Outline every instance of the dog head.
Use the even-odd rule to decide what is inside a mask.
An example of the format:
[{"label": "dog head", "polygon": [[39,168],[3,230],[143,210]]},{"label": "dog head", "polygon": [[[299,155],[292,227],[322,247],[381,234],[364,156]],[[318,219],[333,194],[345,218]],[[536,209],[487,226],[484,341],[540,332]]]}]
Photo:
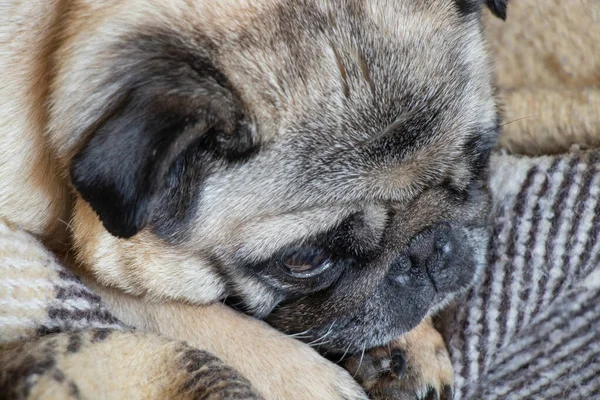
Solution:
[{"label": "dog head", "polygon": [[[152,2],[132,0],[111,4],[99,2],[76,6],[65,16],[68,25],[58,54],[52,97],[51,138],[78,195],[72,229],[80,258],[102,282],[137,294],[202,303],[225,299],[288,333],[301,333],[310,341],[323,337],[323,349],[334,352],[351,351],[382,344],[417,325],[422,318],[469,284],[484,261],[488,196],[486,184],[488,159],[499,129],[492,75],[485,50],[480,18],[481,4],[474,0],[283,1],[213,0]],[[498,1],[489,3],[502,15]]]}]

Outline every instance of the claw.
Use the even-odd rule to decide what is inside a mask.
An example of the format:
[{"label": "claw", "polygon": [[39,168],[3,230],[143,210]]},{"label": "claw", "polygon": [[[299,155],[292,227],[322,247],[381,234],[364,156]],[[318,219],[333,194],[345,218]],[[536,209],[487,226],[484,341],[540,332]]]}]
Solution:
[{"label": "claw", "polygon": [[425,395],[422,400],[440,400],[440,398],[439,394],[435,388],[431,387],[429,387]]},{"label": "claw", "polygon": [[453,400],[454,398],[454,394],[453,387],[449,385],[446,385],[443,390],[441,398],[443,400]]},{"label": "claw", "polygon": [[407,368],[407,364],[405,356],[402,352],[397,352],[392,355],[391,360],[391,369],[397,379],[401,379],[405,373]]}]

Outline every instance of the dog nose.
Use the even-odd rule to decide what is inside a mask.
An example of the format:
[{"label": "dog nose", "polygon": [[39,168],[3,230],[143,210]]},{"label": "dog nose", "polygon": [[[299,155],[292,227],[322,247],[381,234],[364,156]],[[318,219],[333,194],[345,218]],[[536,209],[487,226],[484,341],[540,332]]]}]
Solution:
[{"label": "dog nose", "polygon": [[445,268],[453,254],[455,245],[452,240],[452,231],[450,225],[446,223],[440,223],[440,224],[427,228],[412,239],[407,248],[402,254],[397,257],[392,266],[392,271],[401,281],[403,275],[414,269],[426,272],[430,275],[435,274]]}]

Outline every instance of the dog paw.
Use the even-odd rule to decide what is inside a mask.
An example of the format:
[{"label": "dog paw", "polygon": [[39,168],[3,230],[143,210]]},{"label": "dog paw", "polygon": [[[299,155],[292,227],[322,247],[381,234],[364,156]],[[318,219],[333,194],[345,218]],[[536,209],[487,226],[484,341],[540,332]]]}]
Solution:
[{"label": "dog paw", "polygon": [[[271,364],[276,364],[279,369],[277,373],[286,376],[283,385],[273,385],[273,381],[269,382],[270,389],[264,393],[267,399],[308,399],[357,400],[368,400],[369,398],[365,392],[350,374],[343,368],[323,358],[312,349],[300,349],[294,346],[293,352],[286,352],[281,355],[276,362],[271,359]],[[274,373],[266,377],[272,381]],[[261,383],[261,389],[266,385]],[[253,377],[257,383],[257,377]]]},{"label": "dog paw", "polygon": [[363,354],[357,354],[345,361],[343,365],[367,391],[372,400],[449,400],[453,399],[454,374],[450,359],[443,339],[439,333],[432,325],[431,320],[427,319],[418,326],[385,346],[369,350]]}]

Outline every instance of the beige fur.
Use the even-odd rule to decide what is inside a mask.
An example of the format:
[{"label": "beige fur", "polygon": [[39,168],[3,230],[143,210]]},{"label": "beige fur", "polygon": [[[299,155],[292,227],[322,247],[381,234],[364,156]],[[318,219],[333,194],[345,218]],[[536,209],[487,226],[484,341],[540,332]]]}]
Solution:
[{"label": "beige fur", "polygon": [[[144,2],[87,1],[70,8],[68,1],[33,2],[14,0],[0,3],[0,91],[3,102],[0,110],[0,216],[54,245],[64,241],[64,222],[69,222],[69,190],[61,179],[56,159],[46,142],[49,85],[76,96],[86,76],[69,75],[56,76],[55,71],[69,58],[49,56],[64,40],[66,53],[76,50],[76,36],[86,29],[101,29],[110,34],[119,31],[121,19],[101,28],[99,22],[121,6],[123,18],[137,20],[160,19],[160,12],[144,11]],[[600,42],[600,10],[596,0],[562,1],[517,0],[510,4],[508,22],[503,23],[491,17],[486,20],[487,33],[499,74],[500,93],[506,108],[506,125],[502,146],[516,152],[535,153],[563,151],[573,144],[598,145],[600,134],[599,61],[597,47]],[[197,342],[198,346],[207,346],[252,377],[253,384],[279,399],[289,392],[267,392],[275,389],[268,378],[256,373],[254,362],[261,358],[261,352],[251,352],[248,364],[233,349],[254,349],[263,331],[262,323],[249,323],[250,335],[238,334],[233,344],[224,339],[217,327],[229,325],[246,330],[246,319],[216,306],[203,308],[167,303],[150,310],[145,300],[116,294],[108,297],[125,320],[159,330],[170,336],[195,339],[198,331],[211,343]],[[274,338],[265,344],[278,361],[266,367],[291,373],[296,365],[306,365],[302,371],[303,382],[292,382],[308,393],[327,376],[345,376],[337,367],[325,363],[307,349],[302,345],[265,328],[264,335]],[[213,1],[197,15],[174,1],[160,2],[162,10],[169,9],[178,17],[168,22],[182,25],[197,17],[205,18],[207,33],[225,25],[230,27],[229,33],[233,35],[239,24],[259,8],[277,1]],[[79,206],[76,232],[89,246],[81,249],[83,258],[93,257],[90,249],[105,240],[104,252],[109,254],[114,247],[127,247],[114,238],[107,238],[99,222],[84,206]],[[106,282],[135,279],[135,274],[112,255],[105,260],[115,263],[107,272]],[[158,269],[165,252],[147,251],[131,256]],[[134,284],[125,284],[128,291],[160,297],[159,282],[148,282],[147,287],[134,289]],[[53,137],[61,159],[69,159],[72,143],[59,135]],[[126,310],[145,311],[166,324],[153,325],[151,318],[140,322]],[[197,315],[220,320],[216,325],[203,324]],[[174,313],[185,323],[179,326],[169,324]],[[63,132],[60,124],[70,121],[56,120],[52,132]],[[58,17],[67,14],[66,27],[57,23]],[[81,53],[82,62],[95,49],[89,48]],[[252,98],[258,94],[249,94],[247,98],[251,104],[260,104]],[[155,239],[142,236],[138,239],[154,243]],[[58,112],[61,106],[54,103],[52,110]],[[273,110],[255,110],[267,114]],[[191,331],[186,326],[198,327]],[[181,257],[175,252],[174,259]]]},{"label": "beige fur", "polygon": [[[169,341],[164,338],[153,335],[130,332],[117,332],[88,330],[84,332],[49,336],[30,342],[0,346],[0,360],[4,374],[0,378],[3,398],[58,400],[88,398],[100,398],[109,400],[132,399],[172,399],[176,400],[193,399],[203,396],[208,399],[233,398],[234,393],[241,396],[235,398],[260,398],[249,386],[246,381],[218,360],[212,360],[196,373],[193,359],[187,360],[196,350],[180,342]],[[207,384],[203,391],[198,389],[203,383]],[[117,358],[111,356],[116,353],[120,354]],[[5,375],[15,373],[13,377]],[[228,386],[237,386],[224,390]],[[26,373],[36,371],[30,375]]]},{"label": "beige fur", "polygon": [[[48,245],[67,241],[59,231],[70,225],[76,268],[102,285],[116,287],[119,291],[98,287],[120,318],[138,327],[212,351],[243,373],[266,398],[293,398],[303,392],[305,398],[360,398],[363,394],[345,371],[320,357],[306,345],[278,333],[262,323],[246,318],[218,305],[200,307],[170,302],[175,301],[207,304],[223,297],[225,286],[208,261],[207,254],[233,254],[240,249],[248,259],[260,259],[266,252],[332,226],[356,210],[352,203],[370,201],[368,208],[374,217],[369,232],[382,232],[387,221],[382,203],[407,201],[415,193],[447,176],[455,183],[471,178],[459,149],[464,143],[468,125],[481,119],[485,127],[493,128],[496,107],[482,38],[478,30],[461,26],[449,2],[440,0],[426,5],[406,2],[394,7],[395,19],[385,13],[394,3],[382,0],[370,9],[370,16],[391,38],[409,34],[427,38],[441,54],[446,42],[432,28],[447,28],[447,36],[468,43],[459,49],[473,77],[462,98],[455,99],[461,116],[449,113],[442,129],[448,133],[431,139],[431,146],[415,152],[403,167],[394,166],[381,173],[379,165],[353,171],[353,180],[340,173],[333,182],[343,191],[301,200],[296,205],[280,199],[287,187],[284,183],[276,193],[261,188],[273,179],[270,173],[256,179],[255,193],[244,192],[239,182],[258,175],[253,172],[216,177],[209,183],[222,190],[208,200],[211,219],[196,221],[191,241],[181,244],[167,243],[146,229],[130,239],[120,239],[109,234],[89,206],[67,184],[71,161],[87,142],[90,130],[97,126],[116,97],[118,87],[97,88],[101,80],[111,78],[112,47],[122,35],[136,33],[148,26],[168,27],[192,42],[200,26],[203,34],[223,44],[243,33],[262,13],[273,12],[281,2],[277,0],[205,0],[196,2],[128,0],[66,0],[46,3],[41,8],[19,0],[1,5],[0,15],[10,15],[10,23],[0,29],[0,87],[0,97],[16,102],[0,106],[0,136],[7,139],[0,144],[0,216],[45,240]],[[293,56],[250,48],[246,54],[234,47],[217,61],[227,70],[249,112],[254,115],[265,142],[283,133],[295,116],[294,112],[309,107],[317,96],[329,96],[329,90],[345,85],[343,92],[362,100],[376,95],[363,56],[356,51],[350,64],[333,45],[320,38],[315,49],[329,49],[309,81],[294,77],[278,81],[280,56]],[[436,50],[416,60],[418,79],[435,87],[444,87],[444,79]],[[419,384],[447,385],[449,374],[445,364],[427,371]],[[396,239],[406,242],[409,234],[439,221],[428,220],[422,212],[407,212],[415,221]],[[272,294],[262,292],[256,281],[241,282],[239,290],[253,293],[257,306]],[[274,80],[267,94],[257,82],[247,82],[242,69],[255,68],[257,80]],[[369,144],[372,132],[360,132],[361,137],[350,137],[341,145]],[[360,81],[351,81],[351,68],[360,68]],[[421,201],[437,204],[434,190]],[[398,17],[405,21],[406,31],[397,29]],[[274,33],[264,28],[265,40]],[[238,62],[244,57],[251,59],[248,64]],[[425,362],[415,362],[421,368],[428,368]],[[349,101],[335,97],[331,103]],[[423,339],[418,335],[410,337],[407,341]],[[329,66],[332,76],[323,75]],[[331,205],[332,199],[344,206]],[[266,204],[269,212],[260,214]]]},{"label": "beige fur", "polygon": [[[78,63],[65,53],[76,54],[74,38],[88,30],[101,29],[110,34],[118,31],[123,21],[155,20],[170,14],[170,23],[184,24],[193,18],[200,18],[209,33],[213,24],[221,29],[226,26],[233,30],[238,21],[245,21],[244,13],[252,13],[269,3],[264,1],[200,1],[200,8],[186,8],[183,2],[157,2],[151,8],[146,1],[79,1],[75,2],[59,1],[32,2],[18,0],[0,3],[0,81],[0,95],[4,100],[0,110],[0,216],[22,228],[45,239],[47,243],[67,240],[59,233],[69,220],[67,189],[46,143],[48,139],[54,143],[60,159],[66,160],[63,152],[74,146],[64,141],[60,124],[68,121],[55,120],[50,130],[54,133],[46,137],[50,86],[56,91],[75,96],[87,76],[55,75],[52,71],[61,70],[61,62]],[[324,360],[305,344],[285,337],[265,325],[224,309],[219,305],[204,308],[172,304],[155,304],[157,308],[149,311],[155,320],[164,320],[164,327],[183,330],[162,332],[176,339],[186,339],[202,348],[218,351],[251,377],[252,383],[269,399],[295,399],[297,393],[306,393],[306,399],[343,398],[361,398],[360,390],[347,373],[337,366]],[[77,235],[85,235],[90,246],[83,249],[92,249],[95,241],[115,242],[88,211],[88,223],[81,221],[87,208],[80,206]],[[115,258],[112,264],[110,256],[105,259],[108,277],[105,281],[115,282],[122,278],[135,280],[135,273],[119,271],[131,264]],[[134,253],[134,257],[145,257],[138,265],[160,268],[161,262],[170,253],[161,247],[149,247],[157,249],[151,253]],[[148,283],[147,293],[164,297],[164,287],[169,281],[159,279]],[[204,303],[219,294],[218,284],[196,292],[210,296],[201,298],[186,297]],[[130,302],[122,311],[129,309],[148,310],[146,301],[131,297],[122,297]],[[135,320],[124,312],[123,318],[156,329],[150,320]],[[173,308],[181,312],[182,325],[172,324]],[[121,16],[104,25],[99,23],[116,14],[114,7],[122,8]],[[114,378],[133,376],[130,372],[104,371]],[[78,49],[81,62],[85,62],[91,49]],[[125,247],[132,247],[145,240],[143,235]],[[174,252],[168,262],[178,262],[179,256]],[[149,365],[164,366],[162,361],[149,361]],[[51,52],[60,45],[61,50],[55,57]],[[270,337],[257,347],[257,339]],[[143,358],[136,361],[147,363],[147,351]],[[123,386],[119,381],[111,379],[116,387]],[[62,16],[62,25],[57,25],[57,16]],[[211,281],[204,276],[200,279],[210,285]],[[199,274],[207,275],[204,269],[197,268]],[[227,325],[235,327],[233,331],[224,330]],[[137,369],[140,365],[132,364],[130,371]],[[60,104],[54,103],[53,110],[60,109]]]},{"label": "beige fur", "polygon": [[154,332],[166,337],[184,340],[193,347],[205,349],[218,357],[234,368],[252,382],[257,391],[268,399],[296,399],[301,392],[304,399],[322,399],[353,398],[357,396],[353,382],[347,372],[322,358],[309,346],[272,329],[263,322],[241,315],[220,304],[205,307],[167,301],[157,302],[141,302],[118,291],[110,290],[94,285],[94,289],[108,302],[112,310],[122,321],[143,331]]},{"label": "beige fur", "polygon": [[600,7],[597,0],[580,0],[574,1],[552,0],[543,1],[529,0],[519,0],[510,2],[507,21],[504,23],[487,14],[485,21],[486,32],[496,65],[500,94],[505,110],[505,123],[501,147],[517,153],[534,154],[560,153],[568,150],[573,145],[600,146],[600,32]]},{"label": "beige fur", "polygon": [[35,234],[45,237],[48,241],[57,242],[65,239],[65,227],[61,220],[68,221],[67,204],[68,206],[67,189],[57,173],[52,154],[45,143],[44,134],[48,118],[46,104],[51,76],[50,55],[56,47],[57,21],[62,12],[62,2],[58,0],[32,3],[25,0],[0,3],[0,88],[0,97],[4,99],[0,108],[0,182],[0,216],[5,218]]},{"label": "beige fur", "polygon": [[[209,303],[222,296],[224,292],[223,282],[219,281],[201,257],[194,257],[180,251],[176,248],[162,244],[156,237],[148,232],[142,232],[128,241],[116,238],[104,230],[98,218],[86,203],[79,198],[76,203],[77,217],[73,223],[74,242],[84,244],[79,247],[78,259],[84,265],[102,265],[102,269],[92,270],[97,281],[110,286],[118,282],[118,287],[126,292],[158,299],[182,299],[200,304]],[[181,280],[195,282],[196,289],[180,285]],[[171,265],[176,268],[166,270],[164,265]]]},{"label": "beige fur", "polygon": [[[268,327],[265,323],[239,314],[220,304],[209,306],[196,306],[175,302],[148,301],[97,285],[93,280],[87,281],[109,305],[112,313],[122,321],[115,321],[112,316],[104,320],[80,318],[87,315],[100,315],[91,291],[69,276],[52,253],[31,235],[0,221],[0,397],[38,399],[76,398],[71,387],[84,397],[114,399],[133,398],[146,399],[195,398],[194,393],[212,393],[219,398],[213,386],[226,387],[242,383],[240,389],[249,388],[248,378],[256,392],[266,399],[295,399],[300,392],[307,399],[362,398],[361,391],[348,372],[324,359],[309,346]],[[184,383],[195,375],[181,358],[194,349],[203,349],[220,358],[209,362],[220,366],[187,390],[182,390]],[[138,328],[133,333],[120,322]],[[41,330],[57,331],[50,335],[39,334]],[[26,387],[32,387],[28,395],[15,395],[26,392]],[[208,369],[198,362],[197,370]],[[87,296],[77,295],[82,291],[89,292]],[[61,314],[55,312],[50,315],[50,310],[61,310]]]},{"label": "beige fur", "polygon": [[[440,333],[435,329],[431,318],[426,318],[421,324],[405,335],[396,339],[386,346],[368,351],[361,359],[355,358],[345,361],[345,366],[351,373],[360,375],[364,380],[360,382],[369,392],[372,397],[379,399],[394,399],[394,387],[402,386],[409,391],[415,392],[419,398],[427,398],[427,391],[432,387],[439,393],[447,397],[449,388],[454,387],[454,373],[450,359],[447,354],[444,340]],[[387,360],[395,349],[401,349],[406,360],[405,370],[399,376],[389,369],[393,367],[386,365],[381,365],[382,360]],[[382,379],[381,372],[387,370],[388,375]]]}]

